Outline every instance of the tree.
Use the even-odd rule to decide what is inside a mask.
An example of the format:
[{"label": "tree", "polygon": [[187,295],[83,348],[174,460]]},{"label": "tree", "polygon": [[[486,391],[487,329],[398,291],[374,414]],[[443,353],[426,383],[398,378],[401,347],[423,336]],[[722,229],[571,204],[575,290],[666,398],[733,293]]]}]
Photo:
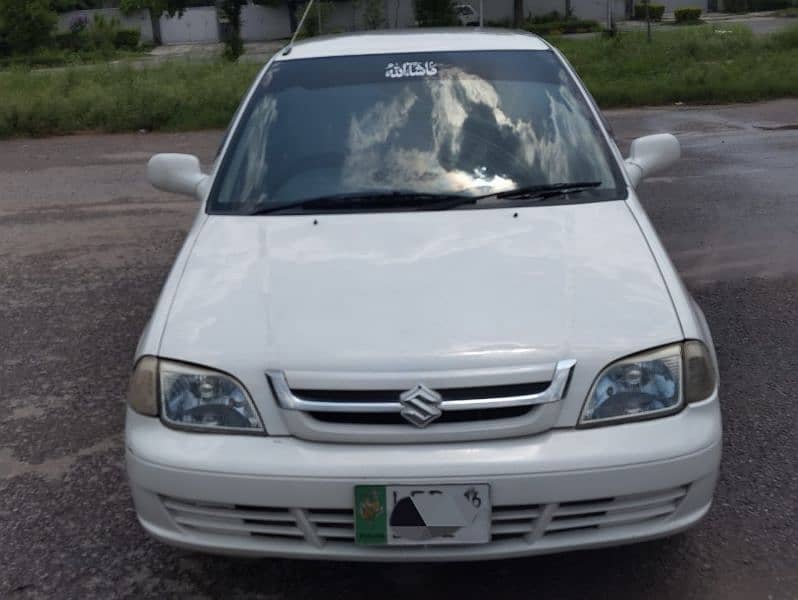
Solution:
[{"label": "tree", "polygon": [[364,9],[363,18],[366,29],[371,30],[379,29],[383,27],[385,23],[385,20],[383,12],[383,3],[379,0],[366,0],[366,4]]},{"label": "tree", "polygon": [[455,14],[452,0],[416,0],[416,18],[420,26],[427,27],[450,26],[457,24],[457,19]]},{"label": "tree", "polygon": [[162,42],[160,31],[160,18],[165,14],[171,17],[178,15],[182,15],[187,8],[188,0],[121,0],[120,5],[120,9],[125,15],[140,10],[149,10],[153,33],[154,41],[157,45]]},{"label": "tree", "polygon": [[514,0],[513,24],[515,28],[520,28],[523,22],[524,18],[524,0]]},{"label": "tree", "polygon": [[242,55],[244,50],[241,35],[241,0],[220,0],[217,5],[219,10],[229,23],[229,29],[225,41],[225,48],[224,55],[228,60],[235,61]]},{"label": "tree", "polygon": [[12,51],[26,53],[49,42],[57,21],[57,15],[51,8],[50,0],[0,0],[0,38],[4,38],[6,42]]},{"label": "tree", "polygon": [[[162,41],[160,33],[160,19],[164,14],[170,17],[181,16],[191,4],[191,0],[121,0],[120,5],[122,12],[128,14],[137,10],[149,10],[152,23],[153,35],[156,43],[160,44]],[[241,30],[241,8],[242,0],[216,0],[217,10],[229,26],[225,42],[226,46],[224,54],[227,59],[236,60],[243,52],[243,41],[240,34]],[[259,4],[274,4],[278,0],[255,0]]]},{"label": "tree", "polygon": [[128,14],[137,10],[148,9],[159,19],[164,13],[171,17],[182,14],[186,9],[189,0],[121,0],[120,4],[120,8],[124,13]]}]

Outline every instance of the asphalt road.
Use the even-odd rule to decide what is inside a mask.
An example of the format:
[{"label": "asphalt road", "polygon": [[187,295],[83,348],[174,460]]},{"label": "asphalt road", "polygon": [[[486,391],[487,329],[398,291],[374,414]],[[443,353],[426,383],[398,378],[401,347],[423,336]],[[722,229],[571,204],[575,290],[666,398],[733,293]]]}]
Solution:
[{"label": "asphalt road", "polygon": [[156,151],[194,151],[209,160],[221,135],[217,132],[167,135],[86,136],[0,142],[0,598],[54,597],[63,598],[173,596],[245,598],[546,598],[798,598],[798,363],[798,101],[788,101],[740,107],[622,111],[607,113],[623,146],[635,135],[658,131],[678,133],[686,155],[675,169],[646,183],[641,191],[656,227],[712,326],[720,359],[725,427],[724,460],[714,508],[701,526],[676,538],[620,548],[520,560],[460,565],[367,565],[209,557],[165,547],[147,538],[135,520],[123,469],[123,399],[134,346],[195,210],[195,203],[155,192],[145,183],[143,164]]}]

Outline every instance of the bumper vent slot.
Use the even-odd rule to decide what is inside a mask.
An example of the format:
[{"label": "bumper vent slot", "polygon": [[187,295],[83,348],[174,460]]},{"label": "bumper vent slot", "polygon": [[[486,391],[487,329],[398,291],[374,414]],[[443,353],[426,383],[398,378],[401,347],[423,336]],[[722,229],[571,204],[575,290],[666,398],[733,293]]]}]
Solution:
[{"label": "bumper vent slot", "polygon": [[631,525],[651,520],[667,518],[674,512],[682,498],[687,494],[688,486],[676,488],[655,493],[585,501],[567,502],[559,504],[545,530],[545,535],[557,535],[593,529]]},{"label": "bumper vent slot", "polygon": [[163,503],[176,523],[182,527],[209,534],[246,536],[253,535],[268,537],[289,538],[295,539],[304,537],[289,509],[256,507],[239,505],[204,504],[166,498]]},{"label": "bumper vent slot", "polygon": [[[593,533],[611,528],[652,523],[668,519],[675,512],[690,486],[681,486],[653,493],[554,503],[522,505],[498,505],[493,507],[490,544],[523,544],[533,546],[539,540],[556,536],[579,536],[581,541],[588,543]],[[163,497],[163,503],[175,522],[180,528],[208,536],[242,536],[261,539],[266,549],[271,544],[288,542],[319,547],[329,544],[355,545],[355,538],[353,510],[349,508],[312,509],[260,507],[230,504],[202,503]],[[403,546],[394,548],[402,553],[423,552],[423,547],[416,548]]]}]

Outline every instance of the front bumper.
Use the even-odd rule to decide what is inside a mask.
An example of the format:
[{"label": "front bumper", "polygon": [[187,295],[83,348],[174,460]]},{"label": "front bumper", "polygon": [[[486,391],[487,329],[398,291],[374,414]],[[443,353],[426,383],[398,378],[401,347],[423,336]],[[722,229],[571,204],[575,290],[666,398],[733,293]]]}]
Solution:
[{"label": "front bumper", "polygon": [[[290,438],[186,433],[164,427],[159,420],[128,411],[126,438],[128,472],[139,521],[151,535],[169,544],[215,553],[321,559],[406,561],[429,560],[471,560],[520,556],[635,542],[676,533],[698,522],[710,508],[721,455],[721,421],[717,396],[668,418],[586,430],[562,429],[531,437],[463,444],[371,445],[313,443]],[[490,483],[494,516],[491,542],[483,545],[386,548],[355,545],[351,519],[355,484]]]}]

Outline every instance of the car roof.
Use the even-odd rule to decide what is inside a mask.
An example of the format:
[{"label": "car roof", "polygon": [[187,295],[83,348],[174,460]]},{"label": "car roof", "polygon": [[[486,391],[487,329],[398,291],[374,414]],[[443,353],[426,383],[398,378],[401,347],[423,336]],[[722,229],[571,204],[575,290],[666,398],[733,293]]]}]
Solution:
[{"label": "car roof", "polygon": [[449,29],[420,29],[375,31],[350,34],[318,37],[295,43],[287,54],[285,49],[277,55],[276,60],[291,60],[311,58],[376,54],[389,54],[419,52],[508,50],[548,50],[549,46],[538,36],[524,32],[499,29],[447,28]]}]

